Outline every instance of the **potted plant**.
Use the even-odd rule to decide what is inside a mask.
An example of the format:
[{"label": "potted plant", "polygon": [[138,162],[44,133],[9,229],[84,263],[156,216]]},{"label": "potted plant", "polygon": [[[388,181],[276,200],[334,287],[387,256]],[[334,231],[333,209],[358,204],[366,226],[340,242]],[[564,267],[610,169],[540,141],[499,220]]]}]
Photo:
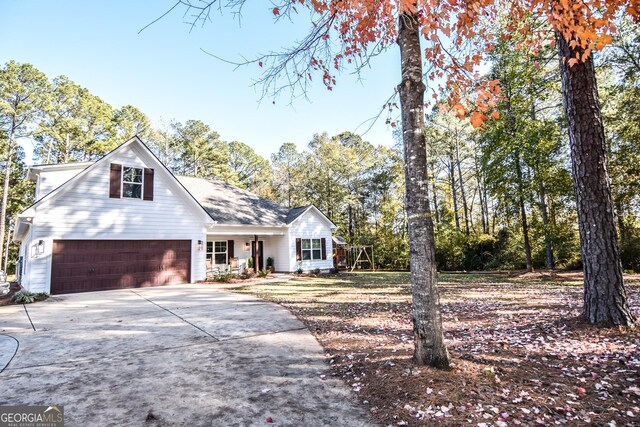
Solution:
[{"label": "potted plant", "polygon": [[272,257],[268,257],[266,261],[266,269],[269,273],[273,273],[274,269],[274,260]]},{"label": "potted plant", "polygon": [[254,272],[254,262],[253,257],[249,257],[247,261],[247,271],[249,274],[253,274]]}]

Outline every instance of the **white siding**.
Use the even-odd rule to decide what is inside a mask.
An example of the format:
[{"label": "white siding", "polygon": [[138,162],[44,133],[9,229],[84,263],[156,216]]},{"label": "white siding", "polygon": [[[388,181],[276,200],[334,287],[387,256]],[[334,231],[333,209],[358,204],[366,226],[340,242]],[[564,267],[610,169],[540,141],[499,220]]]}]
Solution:
[{"label": "white siding", "polygon": [[318,239],[325,238],[325,247],[327,256],[327,260],[309,260],[301,262],[301,267],[303,271],[307,272],[311,270],[318,269],[325,271],[333,268],[332,247],[332,234],[330,224],[319,214],[312,208],[298,218],[290,225],[289,232],[288,254],[289,264],[288,271],[295,271],[299,268],[296,259],[296,238],[307,239]]},{"label": "white siding", "polygon": [[40,172],[36,186],[36,200],[40,199],[72,178],[82,171],[86,166],[76,169],[64,170],[44,171]]},{"label": "white siding", "polygon": [[[290,272],[294,271],[298,267],[291,268],[291,259],[290,246],[289,235],[286,236],[276,241],[274,247],[274,265],[275,271],[280,272]],[[294,247],[293,260],[295,263],[295,238],[293,241]]]},{"label": "white siding", "polygon": [[31,240],[31,226],[29,230],[20,245],[19,253],[23,258],[23,272],[21,280],[21,284],[24,288],[29,289],[29,284],[30,262],[29,251]]},{"label": "white siding", "polygon": [[45,240],[45,253],[35,258],[29,258],[27,262],[28,278],[26,282],[29,290],[49,292],[50,281],[52,241],[56,239],[83,239],[126,240],[145,239],[156,240],[171,239],[192,241],[192,256],[191,277],[194,282],[205,278],[205,251],[197,251],[197,241],[206,238],[203,212],[185,202],[184,198],[178,194],[179,188],[173,183],[169,181],[174,179],[162,170],[156,169],[154,176],[154,201],[121,198],[117,199],[109,198],[109,171],[110,163],[120,163],[125,166],[146,167],[154,167],[143,162],[148,154],[131,144],[106,162],[98,163],[86,174],[59,195],[52,197],[36,207],[30,239],[34,243],[41,239]]}]

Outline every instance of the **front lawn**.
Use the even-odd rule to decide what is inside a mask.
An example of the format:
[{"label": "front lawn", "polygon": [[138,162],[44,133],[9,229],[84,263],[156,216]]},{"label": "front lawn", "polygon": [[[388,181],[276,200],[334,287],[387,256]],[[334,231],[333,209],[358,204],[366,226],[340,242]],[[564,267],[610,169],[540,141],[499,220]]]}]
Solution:
[{"label": "front lawn", "polygon": [[[475,426],[536,425],[640,425],[640,331],[596,329],[579,321],[582,293],[580,274],[573,273],[509,276],[502,274],[446,274],[441,276],[440,283],[447,343],[452,356],[452,369],[447,371],[412,366],[411,359],[413,344],[408,273],[377,272],[340,275],[336,277],[299,278],[283,283],[247,286],[233,291],[254,295],[281,304],[301,319],[315,335],[324,348],[334,375],[342,377],[383,425],[471,425]],[[626,280],[630,301],[636,313],[640,297],[640,276],[631,276]]]}]

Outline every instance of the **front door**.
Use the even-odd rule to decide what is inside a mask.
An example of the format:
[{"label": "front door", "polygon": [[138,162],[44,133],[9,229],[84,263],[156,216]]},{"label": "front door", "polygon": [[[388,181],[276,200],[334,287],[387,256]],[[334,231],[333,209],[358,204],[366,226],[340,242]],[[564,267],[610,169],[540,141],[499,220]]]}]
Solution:
[{"label": "front door", "polygon": [[[263,241],[258,241],[258,257],[256,257],[256,242],[252,240],[252,252],[251,250],[252,255],[251,255],[254,261],[254,267],[256,271],[260,270],[264,270],[264,254]],[[257,263],[256,265],[256,261],[257,259]]]}]

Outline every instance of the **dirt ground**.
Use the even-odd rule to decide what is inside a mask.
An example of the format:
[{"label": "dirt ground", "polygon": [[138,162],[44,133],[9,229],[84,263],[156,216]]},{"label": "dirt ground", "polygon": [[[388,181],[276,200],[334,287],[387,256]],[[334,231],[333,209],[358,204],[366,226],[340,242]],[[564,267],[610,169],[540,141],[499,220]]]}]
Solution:
[{"label": "dirt ground", "polygon": [[[529,274],[442,274],[440,281],[447,345],[452,357],[451,369],[446,372],[411,364],[413,344],[408,274],[384,272],[313,278],[297,278],[285,283],[254,285],[234,290],[279,303],[290,310],[304,322],[323,346],[333,375],[343,379],[357,394],[377,420],[385,425],[471,425],[479,427],[517,425],[592,425],[607,426],[640,425],[640,330],[600,329],[585,324],[579,318],[582,302],[581,273],[544,272]],[[628,297],[632,308],[637,314],[640,301],[640,275],[626,277]]]}]

